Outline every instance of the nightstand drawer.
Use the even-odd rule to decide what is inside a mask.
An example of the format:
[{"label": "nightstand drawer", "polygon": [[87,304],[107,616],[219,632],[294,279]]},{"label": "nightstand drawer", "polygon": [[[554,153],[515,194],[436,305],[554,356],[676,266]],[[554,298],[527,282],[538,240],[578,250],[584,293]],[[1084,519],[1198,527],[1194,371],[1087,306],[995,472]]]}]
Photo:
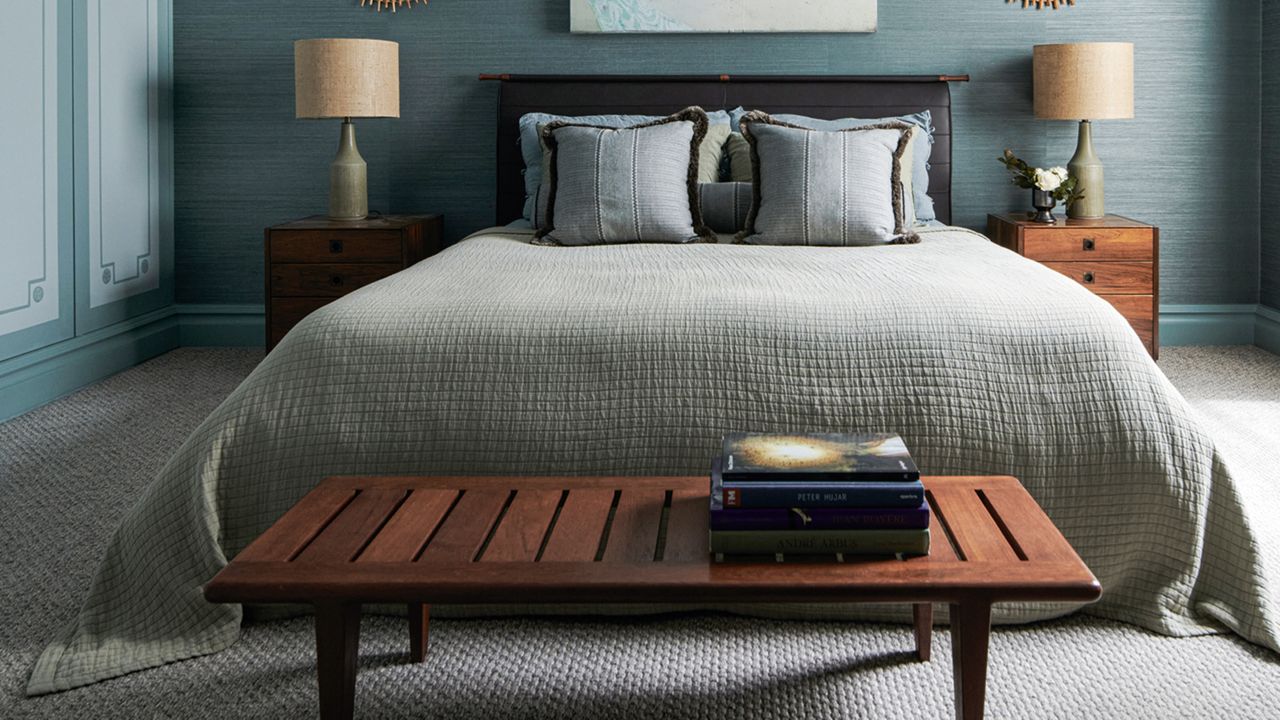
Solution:
[{"label": "nightstand drawer", "polygon": [[403,259],[401,232],[397,230],[370,230],[348,231],[340,230],[324,232],[300,230],[272,230],[269,238],[271,262],[304,263],[363,262],[401,263]]},{"label": "nightstand drawer", "polygon": [[1154,343],[1155,329],[1154,316],[1155,312],[1153,295],[1100,295],[1100,297],[1112,304],[1128,321],[1144,344],[1154,354]]},{"label": "nightstand drawer", "polygon": [[307,296],[319,296],[338,297],[402,270],[402,264],[369,264],[273,264],[270,269],[272,295],[276,297]]},{"label": "nightstand drawer", "polygon": [[1153,291],[1153,262],[1044,262],[1043,265],[1074,279],[1095,293],[1140,294],[1152,295]]},{"label": "nightstand drawer", "polygon": [[1040,261],[1130,260],[1151,262],[1154,256],[1154,232],[1149,228],[1129,228],[1046,227],[1042,228],[1025,228],[1023,237],[1025,257]]}]

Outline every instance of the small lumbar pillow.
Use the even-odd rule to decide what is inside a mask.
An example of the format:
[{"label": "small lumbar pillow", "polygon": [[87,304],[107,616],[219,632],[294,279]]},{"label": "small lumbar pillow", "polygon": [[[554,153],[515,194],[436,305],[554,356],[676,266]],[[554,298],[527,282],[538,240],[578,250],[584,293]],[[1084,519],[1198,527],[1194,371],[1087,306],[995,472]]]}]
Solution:
[{"label": "small lumbar pillow", "polygon": [[910,189],[902,176],[910,177],[909,153],[914,125],[897,122],[837,131],[818,131],[783,123],[760,111],[744,115],[741,130],[751,146],[754,170],[752,210],[738,239],[749,244],[855,246],[919,242],[908,213]]},{"label": "small lumbar pillow", "polygon": [[698,198],[699,147],[707,133],[707,114],[699,108],[689,108],[668,118],[620,129],[556,122],[545,125],[542,136],[550,151],[546,221],[535,237],[544,244],[581,245],[645,242],[683,243],[701,239],[714,240],[714,233],[703,224]]},{"label": "small lumbar pillow", "polygon": [[725,182],[707,183],[699,183],[699,194],[701,210],[705,224],[715,232],[725,234],[736,234],[744,229],[752,200],[752,184],[748,182]]}]

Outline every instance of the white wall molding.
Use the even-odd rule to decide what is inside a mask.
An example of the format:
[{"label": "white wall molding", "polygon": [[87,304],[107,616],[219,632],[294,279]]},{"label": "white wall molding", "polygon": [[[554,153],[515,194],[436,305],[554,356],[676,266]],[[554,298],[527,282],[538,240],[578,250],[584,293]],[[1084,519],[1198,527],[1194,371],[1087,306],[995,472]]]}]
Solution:
[{"label": "white wall molding", "polygon": [[0,212],[5,218],[3,230],[5,256],[0,266],[0,335],[10,334],[60,319],[63,310],[61,306],[59,174],[59,49],[57,4],[51,0],[6,4],[0,13],[0,55],[8,69],[0,75],[0,96],[22,112],[6,110],[0,152],[5,159],[5,170],[0,175]]},{"label": "white wall molding", "polygon": [[158,89],[160,82],[160,59],[157,0],[140,0],[103,7],[102,0],[91,0],[87,5],[87,188],[89,308],[95,308],[159,288],[161,271],[160,126]]}]

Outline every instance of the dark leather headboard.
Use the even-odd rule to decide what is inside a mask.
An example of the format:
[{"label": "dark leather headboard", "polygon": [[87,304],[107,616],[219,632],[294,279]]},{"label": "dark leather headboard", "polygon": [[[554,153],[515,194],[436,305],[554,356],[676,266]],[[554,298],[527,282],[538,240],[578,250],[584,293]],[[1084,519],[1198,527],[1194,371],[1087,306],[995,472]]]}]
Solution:
[{"label": "dark leather headboard", "polygon": [[521,217],[525,194],[522,174],[523,164],[518,138],[518,119],[527,112],[541,112],[564,115],[619,114],[665,115],[695,104],[709,110],[743,107],[777,113],[793,113],[828,119],[848,117],[875,118],[931,110],[936,139],[931,158],[929,194],[933,199],[939,221],[951,223],[951,189],[952,125],[949,81],[968,80],[967,76],[829,76],[807,77],[777,76],[608,76],[486,75],[482,79],[501,80],[498,119],[496,222],[501,225]]}]

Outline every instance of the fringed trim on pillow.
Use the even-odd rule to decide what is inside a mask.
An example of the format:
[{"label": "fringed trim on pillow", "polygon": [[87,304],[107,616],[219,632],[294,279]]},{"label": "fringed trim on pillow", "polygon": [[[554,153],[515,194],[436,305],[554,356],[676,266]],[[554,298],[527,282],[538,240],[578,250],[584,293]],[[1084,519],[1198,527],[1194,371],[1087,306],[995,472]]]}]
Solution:
[{"label": "fringed trim on pillow", "polygon": [[698,194],[700,147],[708,132],[709,122],[707,114],[701,107],[691,106],[669,116],[648,122],[620,128],[578,123],[571,121],[556,121],[542,126],[541,136],[550,151],[550,158],[546,181],[549,185],[548,200],[545,225],[536,231],[532,244],[543,245],[562,245],[548,235],[554,231],[554,211],[557,193],[558,146],[554,133],[560,128],[572,126],[615,131],[624,130],[635,130],[677,122],[689,122],[693,125],[687,183],[691,221],[696,240],[702,242],[716,242],[716,234],[704,223]]},{"label": "fringed trim on pillow", "polygon": [[895,236],[888,244],[914,244],[920,242],[920,238],[906,223],[902,179],[902,158],[912,140],[916,125],[898,121],[868,125],[839,130],[825,131],[817,130],[779,120],[762,111],[756,110],[744,114],[739,124],[742,135],[748,140],[753,171],[753,200],[744,229],[735,235],[735,243],[745,244],[745,239],[755,234],[755,225],[762,198],[761,169],[757,138],[752,134],[749,127],[752,122],[813,132],[854,132],[868,130],[900,130],[900,139],[892,157],[891,182],[891,195],[895,226],[894,230]]}]

